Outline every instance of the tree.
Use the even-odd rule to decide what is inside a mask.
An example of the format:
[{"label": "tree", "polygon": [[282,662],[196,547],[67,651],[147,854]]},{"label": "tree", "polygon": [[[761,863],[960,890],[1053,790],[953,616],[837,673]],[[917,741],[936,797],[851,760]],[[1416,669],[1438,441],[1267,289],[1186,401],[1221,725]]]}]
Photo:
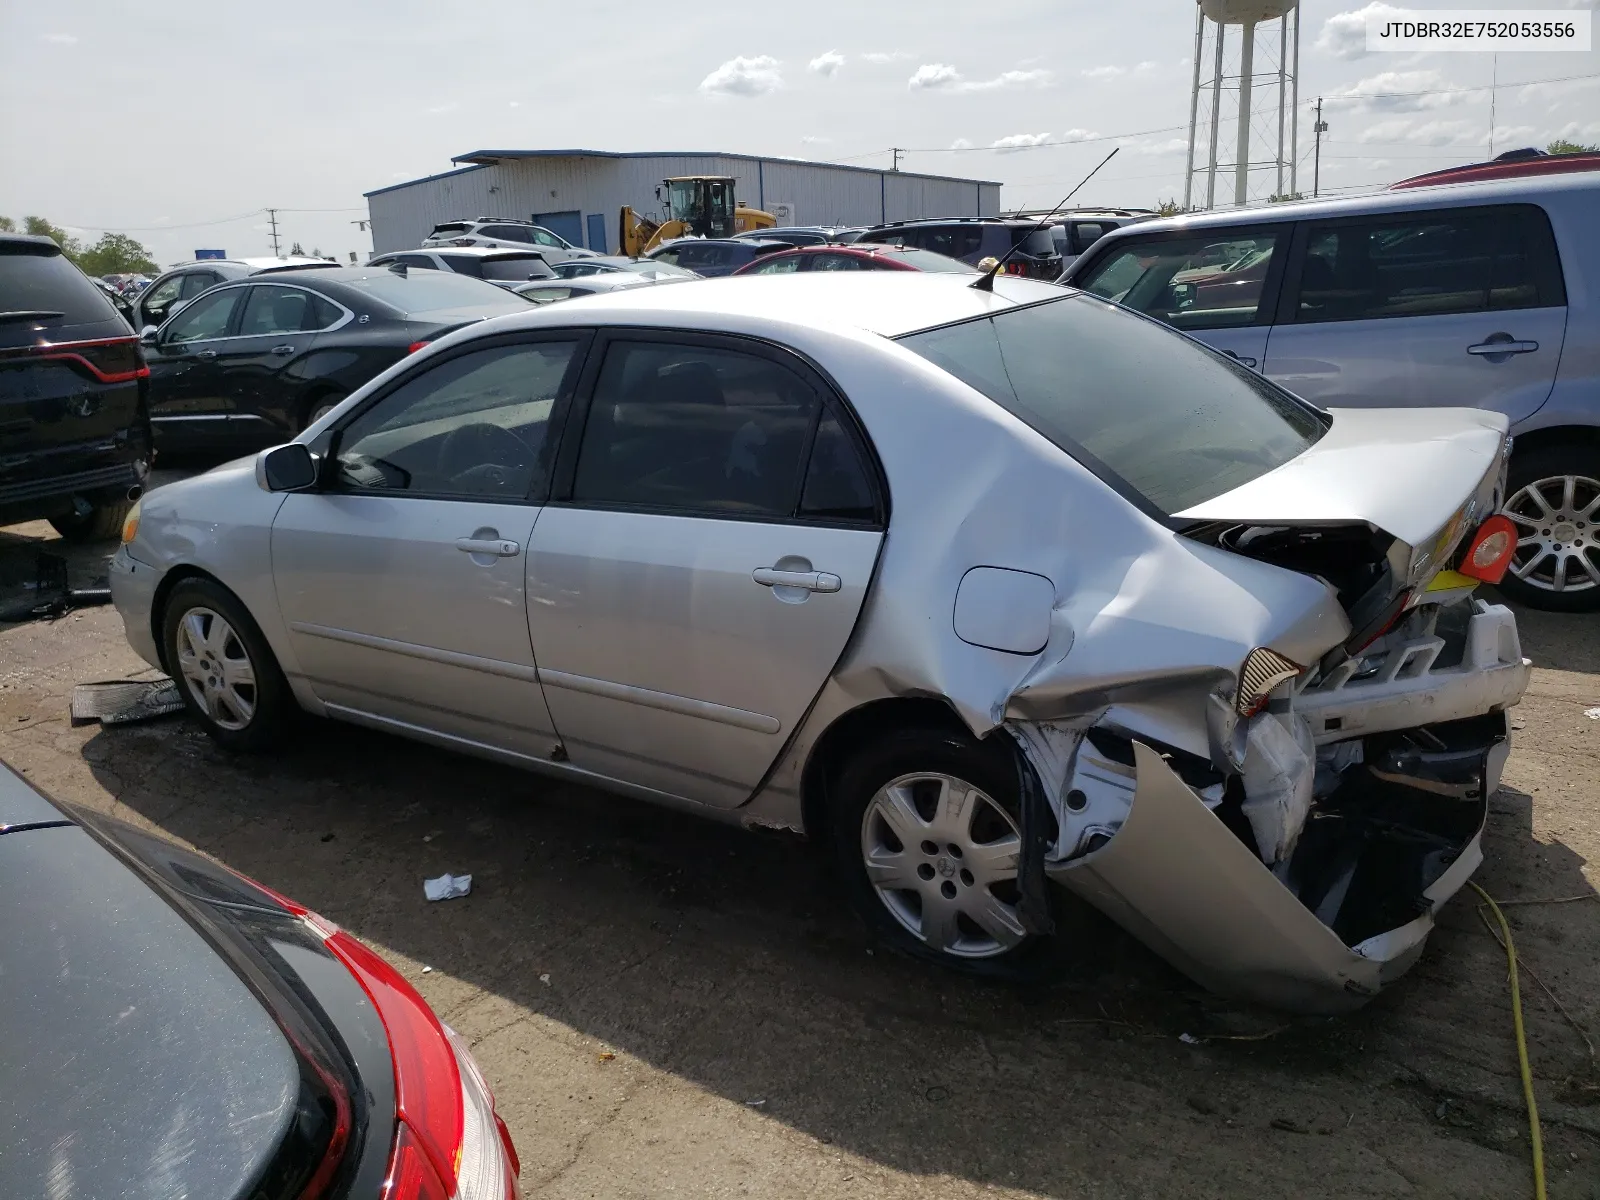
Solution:
[{"label": "tree", "polygon": [[288,254],[292,257],[304,256],[304,251],[298,241],[292,243]]},{"label": "tree", "polygon": [[1159,201],[1155,212],[1164,217],[1182,214],[1186,210],[1174,199]]},{"label": "tree", "polygon": [[1585,153],[1600,153],[1600,145],[1592,144],[1582,144],[1563,139],[1556,139],[1549,144],[1546,149],[1548,154],[1559,155]]},{"label": "tree", "polygon": [[159,267],[152,259],[147,248],[131,237],[118,233],[104,233],[97,243],[74,256],[77,265],[89,276],[102,276],[110,274],[142,274],[154,276],[159,273]]},{"label": "tree", "polygon": [[63,229],[54,225],[45,218],[34,215],[24,217],[24,232],[30,235],[51,237],[69,257],[76,261],[76,257],[82,250],[82,246],[78,239],[74,238]]},{"label": "tree", "polygon": [[15,223],[11,218],[4,216],[0,216],[0,232],[15,232],[16,228]]}]

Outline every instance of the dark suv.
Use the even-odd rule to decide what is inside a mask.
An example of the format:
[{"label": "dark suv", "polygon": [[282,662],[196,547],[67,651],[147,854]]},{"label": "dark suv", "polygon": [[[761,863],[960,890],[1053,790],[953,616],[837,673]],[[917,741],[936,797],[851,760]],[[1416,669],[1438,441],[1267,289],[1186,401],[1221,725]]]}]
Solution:
[{"label": "dark suv", "polygon": [[47,517],[64,537],[88,540],[115,536],[150,470],[151,438],[148,411],[148,370],[136,335],[111,302],[48,238],[0,233],[0,525]]},{"label": "dark suv", "polygon": [[930,250],[980,267],[985,259],[1000,259],[1016,247],[1004,268],[1005,273],[1054,281],[1062,269],[1062,257],[1049,228],[1040,228],[1036,221],[979,217],[893,222],[872,227],[861,234],[856,241],[886,243]]}]

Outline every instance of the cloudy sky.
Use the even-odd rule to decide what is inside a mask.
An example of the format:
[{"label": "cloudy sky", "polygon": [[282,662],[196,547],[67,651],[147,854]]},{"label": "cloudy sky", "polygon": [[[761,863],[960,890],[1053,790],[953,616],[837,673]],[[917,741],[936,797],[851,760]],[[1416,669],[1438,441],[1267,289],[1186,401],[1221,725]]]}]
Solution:
[{"label": "cloudy sky", "polygon": [[[1123,149],[1077,201],[1144,206],[1182,195],[1195,10],[1187,0],[1010,0],[1002,5],[946,0],[867,4],[822,0],[752,9],[610,0],[527,1],[464,7],[400,0],[276,0],[271,6],[212,0],[53,0],[53,4],[0,4],[0,215],[43,214],[93,238],[102,229],[128,230],[168,263],[207,246],[247,255],[267,249],[264,208],[277,206],[284,238],[340,255],[371,248],[358,226],[365,191],[449,168],[451,156],[482,148],[710,149],[889,166],[891,146],[903,146],[902,169],[1002,180],[1004,205],[1051,205],[1115,144]],[[1301,190],[1310,191],[1310,102],[1324,96],[1323,190],[1354,189],[1485,156],[1494,78],[1496,151],[1558,137],[1600,142],[1600,52],[1471,54],[1366,53],[1360,0],[1305,0],[1301,52]],[[1509,7],[1591,9],[1597,0],[1535,0]]]}]

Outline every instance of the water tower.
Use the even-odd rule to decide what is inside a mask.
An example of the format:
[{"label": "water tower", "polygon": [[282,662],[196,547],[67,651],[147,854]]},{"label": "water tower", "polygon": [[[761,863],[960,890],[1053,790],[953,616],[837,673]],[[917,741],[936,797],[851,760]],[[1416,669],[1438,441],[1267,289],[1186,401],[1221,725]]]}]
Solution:
[{"label": "water tower", "polygon": [[[1298,0],[1197,0],[1190,121],[1184,208],[1213,208],[1217,202],[1218,171],[1233,174],[1232,204],[1241,204],[1296,192],[1299,23]],[[1233,131],[1234,161],[1219,162],[1219,138],[1226,127]],[[1204,161],[1197,162],[1197,145],[1205,139]],[[1195,194],[1197,181],[1203,183],[1203,201]],[[1275,137],[1271,118],[1276,115]]]}]

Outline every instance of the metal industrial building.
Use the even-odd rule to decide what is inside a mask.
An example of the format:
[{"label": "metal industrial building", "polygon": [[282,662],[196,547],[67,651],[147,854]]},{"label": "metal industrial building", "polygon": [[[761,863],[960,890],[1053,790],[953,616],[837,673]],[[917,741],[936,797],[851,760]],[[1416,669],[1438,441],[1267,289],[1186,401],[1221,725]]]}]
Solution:
[{"label": "metal industrial building", "polygon": [[656,191],[665,177],[693,175],[732,176],[741,203],[774,212],[783,224],[867,224],[924,217],[997,215],[1001,190],[998,182],[748,155],[697,153],[622,153],[563,148],[559,150],[483,150],[454,158],[458,169],[367,192],[374,253],[415,248],[437,222],[487,216],[536,221],[577,245],[614,252],[619,244],[619,209],[628,204],[644,216],[660,213]]}]

